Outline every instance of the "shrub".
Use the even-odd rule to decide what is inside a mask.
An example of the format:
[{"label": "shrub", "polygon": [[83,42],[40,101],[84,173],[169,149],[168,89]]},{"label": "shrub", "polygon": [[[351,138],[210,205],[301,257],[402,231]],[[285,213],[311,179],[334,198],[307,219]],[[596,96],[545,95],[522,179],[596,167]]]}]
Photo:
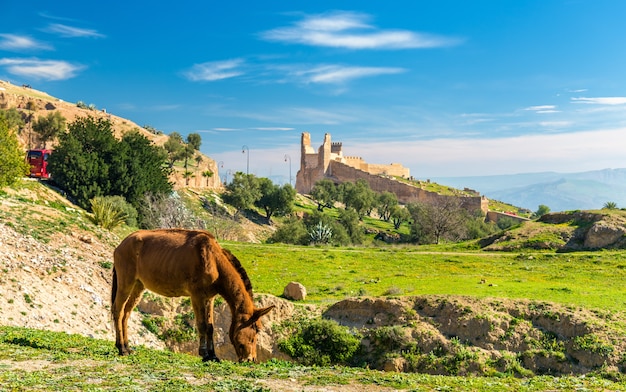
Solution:
[{"label": "shrub", "polygon": [[309,234],[302,220],[294,217],[288,220],[276,230],[268,240],[271,243],[281,243],[301,245],[308,245],[310,241]]},{"label": "shrub", "polygon": [[94,224],[98,225],[108,230],[111,230],[126,222],[127,214],[121,209],[119,205],[114,202],[111,197],[97,197],[90,200],[93,215],[90,218]]},{"label": "shrub", "polygon": [[186,206],[177,193],[173,193],[169,196],[163,195],[155,195],[149,194],[145,195],[143,204],[141,206],[141,227],[146,229],[169,228],[206,229],[206,225],[204,221],[200,219],[191,211]]},{"label": "shrub", "polygon": [[333,364],[349,364],[360,347],[360,335],[352,334],[348,328],[341,326],[334,321],[321,319],[310,319],[302,322],[294,326],[295,331],[287,338],[279,341],[279,347],[282,351],[295,358],[304,365],[308,365],[327,366]]}]

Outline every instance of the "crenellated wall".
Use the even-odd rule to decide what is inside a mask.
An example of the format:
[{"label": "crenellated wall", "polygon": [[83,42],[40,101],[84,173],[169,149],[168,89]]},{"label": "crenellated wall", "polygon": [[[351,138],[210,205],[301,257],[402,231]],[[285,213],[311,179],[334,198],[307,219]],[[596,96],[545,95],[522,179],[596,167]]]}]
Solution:
[{"label": "crenellated wall", "polygon": [[485,214],[488,210],[488,199],[480,196],[448,196],[424,190],[420,188],[397,180],[391,177],[397,177],[410,178],[410,171],[397,162],[389,165],[369,164],[360,157],[343,157],[342,143],[333,143],[329,133],[325,134],[324,141],[316,153],[311,146],[310,134],[305,132],[301,139],[301,165],[296,177],[296,189],[299,193],[308,194],[317,181],[326,178],[331,179],[337,183],[348,182],[353,182],[360,179],[366,180],[374,191],[379,192],[388,191],[396,194],[399,201],[404,204],[417,202],[426,203],[435,203],[443,198],[455,197],[460,199],[463,206],[469,210],[480,210]]},{"label": "crenellated wall", "polygon": [[387,191],[393,193],[397,196],[399,202],[403,204],[412,203],[429,203],[433,204],[442,199],[453,197],[459,198],[463,207],[469,210],[480,210],[485,214],[488,210],[488,199],[480,196],[455,196],[441,195],[435,192],[431,192],[409,184],[390,178],[371,174],[349,166],[340,162],[334,161],[331,163],[333,176],[329,177],[337,183],[348,182],[354,182],[360,179],[367,181],[371,189],[377,192],[382,192]]}]

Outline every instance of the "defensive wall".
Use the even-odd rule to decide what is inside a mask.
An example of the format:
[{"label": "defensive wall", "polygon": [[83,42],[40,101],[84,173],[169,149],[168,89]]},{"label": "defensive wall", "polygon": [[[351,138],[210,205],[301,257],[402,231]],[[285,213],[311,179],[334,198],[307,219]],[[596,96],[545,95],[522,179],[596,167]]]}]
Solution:
[{"label": "defensive wall", "polygon": [[421,203],[434,204],[451,197],[458,198],[463,206],[469,210],[480,210],[486,214],[488,210],[488,199],[483,196],[460,196],[442,195],[422,189],[420,187],[403,182],[391,177],[392,176],[410,179],[409,169],[398,163],[387,165],[369,164],[359,157],[344,157],[341,143],[332,143],[330,134],[325,134],[324,141],[316,152],[311,146],[310,134],[305,132],[302,136],[301,143],[301,161],[300,168],[296,176],[296,189],[299,193],[308,194],[317,181],[326,178],[330,179],[336,183],[354,182],[360,179],[367,181],[371,189],[377,192],[387,191],[396,194],[399,202],[404,204],[417,202]]}]

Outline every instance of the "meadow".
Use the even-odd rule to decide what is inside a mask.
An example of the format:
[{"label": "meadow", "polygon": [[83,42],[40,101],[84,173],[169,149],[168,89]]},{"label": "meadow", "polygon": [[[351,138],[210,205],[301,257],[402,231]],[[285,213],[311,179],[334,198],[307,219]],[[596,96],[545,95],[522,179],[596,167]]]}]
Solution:
[{"label": "meadow", "polygon": [[[251,278],[255,293],[267,293],[280,296],[289,281],[298,281],[308,289],[306,303],[329,305],[345,298],[362,296],[391,297],[436,294],[491,298],[526,299],[564,304],[568,307],[590,309],[605,315],[621,315],[626,309],[623,284],[626,267],[626,251],[605,251],[560,253],[545,251],[490,252],[478,250],[474,242],[433,246],[400,245],[339,247],[325,246],[301,246],[221,241],[222,245],[237,255]],[[466,377],[388,372],[339,366],[313,367],[275,360],[259,364],[203,363],[195,356],[138,347],[136,353],[128,357],[118,357],[112,342],[75,335],[0,325],[0,391],[25,390],[45,390],[134,391],[138,390],[171,391],[203,390],[226,391],[363,391],[386,390],[429,391],[463,391],[626,390],[626,384],[600,375],[516,377],[504,374],[494,377]],[[46,241],[51,231],[70,232],[75,228],[95,230],[81,214],[55,201],[42,201],[39,187],[29,184],[29,197],[2,195],[7,201],[3,206],[0,219],[20,232]],[[94,237],[111,242],[110,236],[94,230]],[[35,219],[38,210],[45,211],[44,219]],[[619,330],[626,330],[626,326],[615,325]]]},{"label": "meadow", "polygon": [[493,297],[547,301],[574,306],[620,312],[626,310],[626,289],[623,284],[626,274],[626,251],[607,251],[564,253],[546,252],[489,252],[467,250],[468,246],[394,246],[378,248],[370,247],[357,248],[309,247],[287,245],[226,242],[222,244],[237,255],[250,275],[255,291],[280,296],[287,283],[297,280],[307,288],[307,301],[318,303],[331,302],[354,296],[404,296],[430,294],[463,295],[482,298]]}]

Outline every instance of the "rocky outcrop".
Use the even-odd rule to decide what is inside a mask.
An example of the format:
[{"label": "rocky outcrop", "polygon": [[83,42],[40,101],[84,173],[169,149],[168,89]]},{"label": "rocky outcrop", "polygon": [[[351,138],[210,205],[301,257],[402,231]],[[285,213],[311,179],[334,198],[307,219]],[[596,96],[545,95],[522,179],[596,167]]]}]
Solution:
[{"label": "rocky outcrop", "polygon": [[583,310],[575,310],[551,303],[519,300],[483,299],[454,296],[422,296],[391,299],[373,298],[357,298],[344,300],[333,305],[324,313],[324,317],[332,319],[345,326],[357,329],[362,335],[363,357],[359,359],[375,369],[398,371],[414,371],[434,374],[483,375],[489,371],[510,372],[520,375],[541,374],[583,374],[602,368],[624,371],[623,357],[626,349],[626,339],[605,320],[597,315]]},{"label": "rocky outcrop", "polygon": [[593,224],[587,232],[584,241],[584,247],[589,249],[610,248],[608,247],[620,246],[623,242],[626,235],[626,227],[623,225],[617,225],[600,221]]}]

